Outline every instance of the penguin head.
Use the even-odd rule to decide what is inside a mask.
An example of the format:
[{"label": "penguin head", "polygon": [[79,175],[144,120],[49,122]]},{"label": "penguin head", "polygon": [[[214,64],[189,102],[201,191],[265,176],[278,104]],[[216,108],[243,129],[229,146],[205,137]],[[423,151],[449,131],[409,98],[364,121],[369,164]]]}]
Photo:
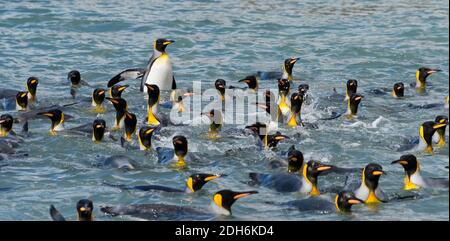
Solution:
[{"label": "penguin head", "polygon": [[187,155],[188,151],[188,142],[185,136],[176,136],[174,137],[173,138],[173,143],[175,155],[179,158],[182,159]]},{"label": "penguin head", "polygon": [[62,130],[63,129],[64,119],[65,119],[64,114],[61,110],[57,109],[53,109],[46,112],[41,112],[36,114],[38,115],[47,116],[51,121],[52,123],[51,128],[51,132],[54,133],[56,131]]},{"label": "penguin head", "polygon": [[71,82],[72,86],[79,86],[81,82],[81,77],[80,72],[76,70],[73,70],[68,73],[68,80]]},{"label": "penguin head", "polygon": [[420,67],[416,72],[416,79],[417,83],[416,87],[423,88],[425,87],[426,81],[429,76],[434,73],[442,71],[439,69],[435,69],[424,67]]},{"label": "penguin head", "polygon": [[220,208],[222,208],[225,212],[222,214],[230,215],[232,214],[231,210],[231,206],[233,205],[235,201],[241,198],[246,197],[253,194],[257,194],[259,192],[255,191],[237,192],[230,190],[223,190],[216,192],[213,197],[213,200],[215,204],[216,205]]},{"label": "penguin head", "polygon": [[448,125],[448,122],[441,122],[443,123],[433,121],[429,121],[422,123],[419,130],[419,134],[421,139],[425,142],[427,146],[425,151],[431,153],[433,150],[432,146],[432,142],[433,136],[437,129],[445,127]]},{"label": "penguin head", "polygon": [[279,78],[278,83],[279,94],[283,96],[287,96],[289,94],[290,88],[290,84],[289,80],[285,79],[280,79]]},{"label": "penguin head", "polygon": [[92,221],[93,219],[93,210],[94,208],[93,203],[91,200],[85,199],[83,199],[78,201],[76,207],[79,221]]},{"label": "penguin head", "polygon": [[113,105],[115,108],[117,112],[124,112],[128,110],[128,106],[126,100],[122,98],[114,98],[106,97],[106,99],[110,101]]},{"label": "penguin head", "polygon": [[293,93],[291,96],[291,111],[293,114],[297,114],[300,113],[302,105],[304,100],[304,96],[298,93]]},{"label": "penguin head", "polygon": [[132,137],[136,131],[137,121],[136,115],[127,111],[125,114],[124,121],[124,127],[125,131],[124,136],[127,141],[131,141]]},{"label": "penguin head", "polygon": [[312,187],[317,187],[317,180],[318,176],[324,172],[329,170],[332,169],[332,166],[324,164],[321,163],[313,160],[310,160],[309,162],[304,165],[303,172],[303,176],[314,186]]},{"label": "penguin head", "polygon": [[28,92],[26,91],[24,92],[18,92],[16,95],[16,109],[20,111],[26,111],[28,108]]},{"label": "penguin head", "polygon": [[419,171],[419,163],[417,159],[414,155],[410,154],[406,154],[408,155],[402,155],[399,160],[394,161],[390,164],[398,164],[402,165],[407,175],[410,176],[414,174]]},{"label": "penguin head", "polygon": [[362,176],[363,182],[368,188],[369,190],[374,191],[378,186],[379,180],[382,174],[384,173],[381,165],[374,163],[370,163],[364,168]]},{"label": "penguin head", "polygon": [[267,147],[269,147],[273,148],[277,146],[279,142],[284,141],[282,140],[291,139],[288,136],[284,135],[283,135],[279,132],[277,132],[273,135],[268,135],[267,140]]},{"label": "penguin head", "polygon": [[435,122],[439,124],[444,124],[446,125],[442,125],[436,129],[439,132],[445,133],[446,126],[448,125],[448,117],[443,115],[440,115],[435,118]]},{"label": "penguin head", "polygon": [[92,140],[95,142],[101,142],[104,136],[104,135],[106,128],[106,122],[102,119],[95,119],[92,126],[93,128],[93,133]]},{"label": "penguin head", "polygon": [[29,77],[27,80],[27,90],[29,94],[29,98],[33,100],[36,98],[37,88],[39,82],[38,78],[34,77]]},{"label": "penguin head", "polygon": [[[293,68],[295,64],[299,59],[300,58],[287,58],[289,59],[285,59],[283,67],[284,71],[285,70],[289,77],[290,78],[292,78],[292,74]],[[293,79],[289,79],[291,80]]]},{"label": "penguin head", "polygon": [[162,53],[164,53],[166,49],[167,46],[175,42],[176,41],[168,39],[162,38],[158,39],[157,38],[154,42],[154,49]]},{"label": "penguin head", "polygon": [[13,125],[13,123],[14,121],[12,116],[8,114],[4,114],[0,116],[0,137],[6,136],[7,135],[11,132]]},{"label": "penguin head", "polygon": [[159,127],[145,126],[141,128],[138,135],[138,138],[141,149],[145,150],[149,150],[151,148],[152,144],[152,138],[154,131]]},{"label": "penguin head", "polygon": [[307,84],[300,84],[298,87],[298,93],[301,95],[305,96],[307,92],[309,89],[309,85]]},{"label": "penguin head", "polygon": [[267,133],[267,128],[266,124],[259,122],[257,122],[253,124],[245,127],[245,129],[247,129],[251,130],[253,134],[260,136],[265,136]]},{"label": "penguin head", "polygon": [[338,210],[338,211],[345,212],[350,212],[353,205],[358,204],[364,203],[364,201],[360,199],[359,200],[353,192],[344,191],[340,191],[336,196],[335,200],[335,204]]},{"label": "penguin head", "polygon": [[295,149],[291,149],[288,153],[288,172],[295,173],[300,172],[304,162],[304,157],[301,151],[299,151],[294,148]]},{"label": "penguin head", "polygon": [[98,88],[94,90],[92,96],[92,101],[93,105],[97,106],[101,106],[103,104],[105,97],[105,90],[100,88]]},{"label": "penguin head", "polygon": [[394,84],[392,92],[392,96],[398,98],[404,97],[404,84],[401,82],[399,82]]},{"label": "penguin head", "polygon": [[255,76],[253,75],[249,75],[251,76],[246,76],[246,77],[240,80],[239,81],[239,82],[243,82],[247,84],[249,89],[256,90],[257,90],[258,86],[258,82]]},{"label": "penguin head", "polygon": [[226,87],[226,81],[222,79],[218,79],[215,81],[215,85],[216,91],[217,89],[220,94],[222,101],[224,100],[225,91]]},{"label": "penguin head", "polygon": [[110,88],[110,97],[113,98],[121,98],[121,96],[124,90],[130,86],[128,85],[115,85]]},{"label": "penguin head", "polygon": [[350,98],[351,94],[356,94],[357,90],[358,84],[357,80],[353,79],[349,79],[347,82],[346,87],[346,91],[348,96],[349,96]]},{"label": "penguin head", "polygon": [[217,178],[221,177],[223,175],[217,174],[213,174],[195,173],[197,174],[193,174],[187,179],[186,184],[187,187],[189,191],[194,192],[198,191],[208,182]]},{"label": "penguin head", "polygon": [[357,115],[359,104],[360,104],[363,97],[362,95],[358,94],[351,94],[349,99],[348,102],[348,114],[355,115]]},{"label": "penguin head", "polygon": [[160,96],[160,90],[158,86],[153,84],[145,84],[147,88],[148,100],[148,105],[151,107],[157,104],[159,100]]}]

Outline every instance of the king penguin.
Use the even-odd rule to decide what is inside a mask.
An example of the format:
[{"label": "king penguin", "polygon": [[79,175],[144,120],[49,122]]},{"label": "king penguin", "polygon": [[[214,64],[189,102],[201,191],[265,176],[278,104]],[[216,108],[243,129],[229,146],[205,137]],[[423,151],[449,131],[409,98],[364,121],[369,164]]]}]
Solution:
[{"label": "king penguin", "polygon": [[138,78],[142,77],[141,84],[141,91],[147,92],[147,88],[146,84],[153,84],[158,86],[161,91],[176,89],[176,84],[175,79],[173,75],[172,68],[172,64],[168,54],[166,52],[166,47],[175,42],[172,40],[161,38],[154,41],[154,49],[153,54],[149,60],[146,67],[143,69],[128,69],[120,73],[112,78],[108,83],[108,87],[112,87],[119,82],[131,78]]}]

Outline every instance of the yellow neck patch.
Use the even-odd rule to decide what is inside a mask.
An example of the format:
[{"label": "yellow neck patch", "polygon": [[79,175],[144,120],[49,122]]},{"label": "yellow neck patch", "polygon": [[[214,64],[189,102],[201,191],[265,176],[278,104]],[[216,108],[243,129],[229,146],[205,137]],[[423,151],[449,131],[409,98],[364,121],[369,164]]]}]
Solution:
[{"label": "yellow neck patch", "polygon": [[193,181],[192,177],[188,177],[190,178],[188,179],[186,184],[189,189],[193,192],[195,192],[195,190],[193,188]]},{"label": "yellow neck patch", "polygon": [[286,97],[283,95],[281,95],[281,100],[279,106],[280,110],[284,113],[287,113],[290,109],[286,102]]},{"label": "yellow neck patch", "polygon": [[440,134],[439,135],[439,141],[437,145],[440,146],[444,146],[445,144],[445,136]]},{"label": "yellow neck patch", "polygon": [[298,126],[296,119],[296,116],[293,112],[292,116],[289,121],[287,125],[290,127],[294,127]]},{"label": "yellow neck patch", "polygon": [[302,175],[304,179],[307,183],[311,185],[312,189],[309,194],[312,196],[319,196],[320,194],[319,190],[318,190],[317,186],[308,179],[307,174],[308,164],[305,164],[302,171]]},{"label": "yellow neck patch", "polygon": [[379,203],[381,202],[376,196],[374,192],[375,191],[369,191],[369,194],[366,200],[365,199],[365,203],[370,204]]},{"label": "yellow neck patch", "polygon": [[215,204],[220,207],[224,207],[222,205],[222,196],[220,194],[216,194],[213,199]]},{"label": "yellow neck patch", "polygon": [[415,190],[421,188],[415,184],[411,182],[410,178],[411,177],[407,175],[405,179],[405,183],[404,190]]},{"label": "yellow neck patch", "polygon": [[153,112],[153,109],[150,105],[148,108],[148,124],[151,125],[155,126],[160,125],[160,122],[159,121],[155,116]]},{"label": "yellow neck patch", "polygon": [[336,195],[335,200],[335,206],[338,211],[342,211],[341,210],[339,207],[338,203],[339,195]]}]

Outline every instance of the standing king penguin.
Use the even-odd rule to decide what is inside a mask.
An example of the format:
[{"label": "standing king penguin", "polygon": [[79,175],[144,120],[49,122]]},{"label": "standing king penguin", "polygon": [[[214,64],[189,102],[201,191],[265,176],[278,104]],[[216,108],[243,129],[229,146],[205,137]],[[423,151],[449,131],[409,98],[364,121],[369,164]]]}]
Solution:
[{"label": "standing king penguin", "polygon": [[165,39],[156,39],[154,42],[154,49],[153,54],[149,60],[146,67],[144,69],[138,68],[132,69],[128,69],[120,73],[112,78],[108,83],[109,88],[113,86],[119,82],[131,78],[142,78],[141,85],[141,91],[147,92],[147,88],[146,84],[153,84],[158,86],[160,90],[164,91],[167,90],[176,89],[176,85],[172,70],[172,64],[170,60],[169,56],[166,52],[166,47],[174,42],[173,40]]}]

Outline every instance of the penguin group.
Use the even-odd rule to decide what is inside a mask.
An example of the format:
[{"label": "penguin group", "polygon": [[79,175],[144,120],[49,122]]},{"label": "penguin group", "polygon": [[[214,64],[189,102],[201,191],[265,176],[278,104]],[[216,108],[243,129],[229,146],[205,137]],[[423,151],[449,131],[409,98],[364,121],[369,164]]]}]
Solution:
[{"label": "penguin group", "polygon": [[[36,105],[38,98],[38,85],[46,82],[32,76],[26,80],[26,90],[0,89],[1,110],[11,112],[0,116],[0,160],[13,158],[20,146],[27,142],[25,136],[29,134],[28,123],[40,119],[49,119],[49,135],[81,135],[99,145],[106,141],[105,136],[127,151],[134,149],[156,156],[158,165],[169,165],[177,176],[180,171],[187,172],[185,167],[202,159],[203,153],[190,151],[188,137],[184,135],[165,136],[164,128],[172,124],[170,118],[158,109],[168,106],[180,114],[186,110],[183,100],[197,94],[180,88],[176,81],[167,48],[176,41],[160,37],[153,42],[153,53],[144,68],[128,68],[113,76],[103,87],[95,88],[82,79],[79,70],[69,71],[67,78],[70,84],[70,91],[74,104],[43,106],[44,98]],[[314,126],[303,118],[304,107],[311,99],[309,85],[303,80],[294,77],[294,66],[301,58],[294,57],[285,59],[279,72],[258,72],[236,81],[246,87],[227,86],[226,80],[217,79],[212,87],[216,89],[221,103],[230,97],[226,95],[228,90],[235,89],[256,93],[261,88],[260,81],[272,81],[271,86],[278,88],[277,94],[267,90],[263,91],[263,100],[253,104],[264,110],[268,117],[268,122],[257,121],[238,130],[227,130],[234,135],[253,138],[254,145],[262,150],[282,157],[283,162],[287,164],[287,168],[279,173],[255,172],[245,172],[248,179],[242,181],[252,190],[237,190],[233,186],[214,191],[211,196],[211,206],[210,213],[201,207],[181,206],[160,203],[107,205],[101,206],[100,211],[108,216],[126,216],[149,220],[212,219],[218,215],[232,216],[232,205],[239,199],[263,192],[288,193],[299,193],[291,201],[270,203],[281,210],[287,210],[350,213],[353,205],[359,204],[372,205],[387,205],[397,198],[383,192],[379,181],[385,172],[381,163],[364,163],[359,166],[341,167],[322,161],[307,159],[294,145],[286,151],[278,149],[279,143],[291,140],[291,135],[282,133],[274,126],[283,125],[289,130],[299,131]],[[146,185],[104,184],[110,188],[132,191],[176,193],[196,197],[208,194],[208,181],[225,179],[227,174],[197,172],[189,169],[184,188],[154,184]],[[411,152],[388,162],[402,166],[405,178],[397,182],[402,183],[404,191],[414,191],[422,189],[448,189],[449,183],[448,178],[423,176],[419,170],[428,163],[422,162]],[[446,145],[446,128],[449,118],[445,115],[437,115],[434,120],[428,120],[417,126],[419,152],[430,154]],[[357,119],[362,101],[371,101],[369,96],[358,92],[358,81],[350,78],[345,84],[345,94],[334,93],[346,108],[345,112],[337,114],[326,120],[331,121],[344,115],[350,120]],[[209,124],[206,137],[213,142],[227,133],[224,129],[224,109],[212,109],[199,115],[208,118]],[[84,102],[91,106],[91,111],[96,115],[92,122],[68,129],[65,125],[72,107]],[[139,107],[129,105],[123,94],[132,84],[122,85],[118,84],[129,79],[140,80],[139,90],[144,93],[145,118],[140,119]],[[419,67],[416,72],[414,84],[410,85],[420,94],[426,91],[429,76],[442,70],[434,68]],[[77,218],[81,221],[94,221],[94,200],[82,199],[76,205]],[[132,171],[138,166],[125,156],[113,156],[105,159],[103,164]],[[400,81],[388,88],[370,91],[374,94],[389,94],[391,98],[404,99],[406,85]],[[331,175],[345,176],[345,182],[337,183],[331,187],[323,187],[318,179],[324,179]],[[51,218],[56,221],[66,220],[52,203],[49,212]],[[80,88],[92,88],[92,95],[84,101],[79,96]],[[115,116],[113,120],[102,120],[102,114],[114,110]],[[170,146],[159,145],[160,138],[170,138]],[[23,124],[21,133],[14,128],[17,123]],[[444,105],[448,110],[448,95]],[[115,138],[115,133],[120,133],[120,138]],[[256,198],[248,202],[258,202]],[[163,100],[168,98],[167,106]],[[358,176],[353,179],[348,176]]]}]

